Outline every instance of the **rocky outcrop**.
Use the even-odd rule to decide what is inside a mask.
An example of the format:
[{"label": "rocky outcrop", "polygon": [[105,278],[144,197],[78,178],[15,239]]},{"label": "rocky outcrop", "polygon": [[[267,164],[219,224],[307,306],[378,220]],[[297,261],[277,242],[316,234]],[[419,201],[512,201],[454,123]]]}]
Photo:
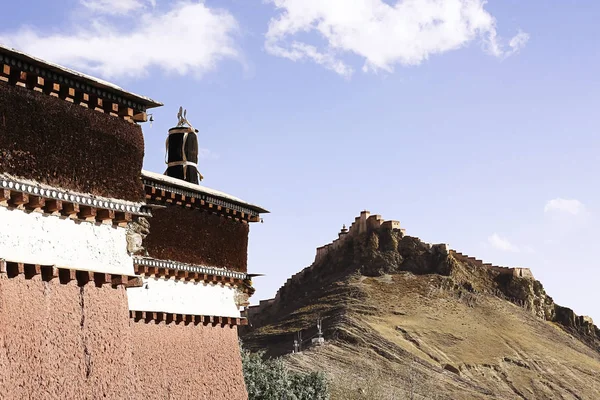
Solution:
[{"label": "rocky outcrop", "polygon": [[501,292],[511,301],[533,312],[536,316],[553,322],[555,318],[555,305],[553,299],[547,295],[542,285],[539,281],[507,275],[497,275],[496,281]]},{"label": "rocky outcrop", "polygon": [[587,316],[579,316],[574,313],[574,311],[569,308],[555,305],[553,318],[552,320],[585,336],[592,338],[596,338],[600,339],[600,329],[594,325],[593,320]]}]

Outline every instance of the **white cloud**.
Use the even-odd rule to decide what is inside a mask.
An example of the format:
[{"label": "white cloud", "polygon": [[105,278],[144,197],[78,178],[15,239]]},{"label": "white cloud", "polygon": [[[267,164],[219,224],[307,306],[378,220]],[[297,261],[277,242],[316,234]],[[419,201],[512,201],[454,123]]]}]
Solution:
[{"label": "white cloud", "polygon": [[511,49],[504,55],[510,55],[518,52],[523,48],[524,48],[530,38],[529,34],[520,30],[519,29],[519,33],[512,38],[509,42],[509,46]]},{"label": "white cloud", "polygon": [[127,14],[133,11],[137,11],[145,8],[149,6],[153,8],[156,6],[155,0],[80,0],[80,4],[89,10],[96,13],[115,15],[122,15]]},{"label": "white cloud", "polygon": [[585,212],[585,206],[579,200],[573,199],[569,199],[557,198],[548,201],[544,208],[544,212],[548,213],[551,212],[560,212],[569,214],[573,215],[577,215],[581,214]]},{"label": "white cloud", "polygon": [[517,246],[513,245],[509,240],[501,236],[494,232],[488,239],[488,243],[493,247],[499,250],[510,252],[518,252],[521,250]]},{"label": "white cloud", "polygon": [[[396,1],[394,6],[383,0],[266,0],[274,5],[279,12],[278,16],[271,19],[266,37],[265,48],[270,54],[296,61],[308,59],[344,76],[350,76],[354,69],[340,58],[344,54],[350,54],[364,58],[363,71],[393,71],[394,65],[418,65],[432,55],[460,48],[479,37],[486,51],[495,56],[504,58],[517,52],[524,46],[529,38],[528,34],[520,32],[508,42],[507,51],[497,37],[496,22],[493,16],[484,10],[485,0],[412,0]],[[325,43],[319,46],[299,40],[299,36],[317,32]]]},{"label": "white cloud", "polygon": [[[124,13],[131,11],[131,7],[143,7],[142,12],[129,16],[131,23],[126,24],[121,20],[118,25],[111,24],[109,20],[92,17],[85,26],[80,26],[72,31],[60,33],[45,33],[26,27],[14,32],[0,33],[0,42],[33,54],[38,57],[59,63],[103,77],[110,78],[125,76],[136,77],[145,75],[151,67],[183,75],[190,73],[197,76],[214,69],[219,61],[226,59],[239,59],[240,55],[234,41],[234,36],[238,30],[237,20],[227,11],[209,8],[204,3],[196,1],[181,1],[173,3],[168,11],[162,12],[152,7],[147,10],[148,1],[126,0],[122,9]],[[103,3],[117,4],[122,0],[96,0],[87,2],[98,6]]]}]

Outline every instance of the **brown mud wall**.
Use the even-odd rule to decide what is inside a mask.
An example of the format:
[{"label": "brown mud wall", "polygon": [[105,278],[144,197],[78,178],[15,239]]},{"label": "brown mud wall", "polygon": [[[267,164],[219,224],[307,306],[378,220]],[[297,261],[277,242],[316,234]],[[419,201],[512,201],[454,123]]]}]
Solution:
[{"label": "brown mud wall", "polygon": [[241,356],[239,350],[237,331],[235,327],[208,326],[180,323],[158,323],[132,322],[134,346],[134,359],[139,382],[144,389],[144,400],[183,399],[218,400],[247,400],[247,394],[242,374]]},{"label": "brown mud wall", "polygon": [[76,281],[61,285],[56,278],[50,282],[42,281],[39,275],[27,280],[23,275],[9,279],[4,273],[0,277],[0,400],[33,399],[182,399],[247,399],[238,344],[237,328],[175,323],[135,322],[129,318],[126,290],[105,285],[100,288],[91,283],[79,288]]},{"label": "brown mud wall", "polygon": [[125,288],[114,289],[108,285],[98,289],[92,283],[80,288],[75,280],[67,284],[60,284],[57,279],[50,282],[43,282],[39,275],[28,280],[21,275],[11,279],[1,274],[0,279],[0,399],[62,399],[129,398],[128,393],[135,393],[136,383],[132,365],[131,334],[129,326]]},{"label": "brown mud wall", "polygon": [[242,272],[247,272],[248,225],[228,218],[196,209],[191,209],[175,205],[170,205],[163,209],[157,209],[153,211],[153,216],[150,221],[150,233],[144,241],[144,246],[148,251],[150,256],[155,258],[193,264],[224,268]]},{"label": "brown mud wall", "polygon": [[140,127],[113,116],[72,104],[60,99],[19,87],[13,87],[0,82],[0,173],[6,173],[71,190],[102,196],[137,201],[144,200],[143,187],[140,179],[144,150],[143,134]]}]

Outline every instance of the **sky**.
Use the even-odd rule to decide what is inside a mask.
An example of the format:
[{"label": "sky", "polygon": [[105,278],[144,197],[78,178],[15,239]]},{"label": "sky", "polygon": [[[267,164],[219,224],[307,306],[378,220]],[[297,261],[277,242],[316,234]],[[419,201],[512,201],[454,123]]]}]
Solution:
[{"label": "sky", "polygon": [[600,275],[595,234],[600,212],[600,187],[597,182],[600,153],[600,89],[599,2],[582,1],[547,2],[511,0],[224,0],[218,1],[104,0],[65,0],[58,2],[32,0],[28,8],[9,1],[0,15],[0,43],[99,77],[166,104],[152,111],[154,122],[143,124],[146,150],[144,168],[163,173],[166,130],[175,125],[179,105],[187,109],[188,118],[199,131],[201,184],[227,192],[268,209],[263,224],[251,224],[248,271],[267,275],[253,280],[257,289],[252,302],[272,297],[287,278],[313,262],[316,248],[334,240],[343,224],[350,224],[363,209],[399,221],[409,234],[430,243],[448,243],[453,249],[498,265],[529,267],[557,303],[600,321]]}]

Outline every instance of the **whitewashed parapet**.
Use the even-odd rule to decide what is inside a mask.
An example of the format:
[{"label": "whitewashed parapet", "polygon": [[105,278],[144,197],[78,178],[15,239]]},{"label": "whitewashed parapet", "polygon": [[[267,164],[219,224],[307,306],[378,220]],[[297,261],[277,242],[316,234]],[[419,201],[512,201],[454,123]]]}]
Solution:
[{"label": "whitewashed parapet", "polygon": [[143,283],[142,287],[131,288],[127,290],[129,310],[134,311],[160,312],[176,314],[193,315],[206,315],[239,318],[240,314],[237,302],[239,289],[232,286],[206,282],[200,282],[172,279],[161,277],[147,277],[142,277]]},{"label": "whitewashed parapet", "polygon": [[133,275],[132,257],[127,253],[126,238],[126,229],[104,224],[92,223],[84,223],[71,219],[66,219],[35,212],[28,212],[23,210],[0,207],[0,220],[2,224],[0,231],[0,256],[9,260],[18,260],[24,263],[46,265],[54,265],[74,269],[89,270],[98,272]]}]

